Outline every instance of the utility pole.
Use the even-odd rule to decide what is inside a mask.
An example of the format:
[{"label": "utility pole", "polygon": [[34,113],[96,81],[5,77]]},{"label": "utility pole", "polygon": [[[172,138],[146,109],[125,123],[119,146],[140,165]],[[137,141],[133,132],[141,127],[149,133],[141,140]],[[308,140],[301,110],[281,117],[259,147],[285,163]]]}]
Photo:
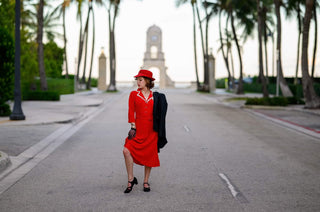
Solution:
[{"label": "utility pole", "polygon": [[14,105],[12,114],[10,116],[10,120],[25,120],[25,117],[22,110],[21,105],[21,95],[20,74],[20,48],[21,50],[20,41],[20,0],[15,0],[15,76],[14,97]]},{"label": "utility pole", "polygon": [[276,80],[277,78],[276,83],[276,96],[279,96],[279,87],[280,81],[279,77],[280,69],[280,52],[281,51],[277,50],[277,76]]}]

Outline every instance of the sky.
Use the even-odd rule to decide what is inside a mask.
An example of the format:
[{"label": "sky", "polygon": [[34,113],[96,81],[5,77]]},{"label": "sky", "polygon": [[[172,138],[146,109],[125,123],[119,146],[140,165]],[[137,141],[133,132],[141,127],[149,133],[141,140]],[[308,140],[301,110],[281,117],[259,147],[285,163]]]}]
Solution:
[{"label": "sky", "polygon": [[[148,28],[153,25],[160,27],[162,31],[162,46],[167,68],[167,73],[173,81],[180,82],[186,82],[195,81],[195,75],[193,45],[193,41],[192,10],[189,4],[181,6],[178,9],[175,4],[175,0],[121,0],[119,16],[116,20],[116,35],[117,68],[116,81],[129,81],[133,80],[133,76],[138,72],[143,63],[144,52],[146,51],[146,33]],[[282,17],[282,63],[285,76],[294,76],[296,63],[297,29],[296,22]],[[96,33],[93,72],[93,77],[98,77],[98,59],[103,47],[108,61],[108,50],[109,46],[108,29],[108,15],[106,6],[94,6],[96,25]],[[79,26],[79,22],[76,18],[76,8],[74,4],[67,11],[67,38],[68,40],[67,51],[69,63],[69,72],[74,73],[76,68],[75,63],[78,52]],[[249,38],[242,48],[243,56],[243,68],[245,76],[253,76],[258,74],[258,43],[256,37]],[[216,60],[216,78],[227,77],[227,72],[220,52],[218,52],[219,46],[218,16],[211,20],[209,28],[209,45]],[[202,56],[200,47],[201,46],[199,32],[197,36],[198,54],[199,61],[198,61],[200,80],[203,80]],[[236,77],[239,76],[239,70],[238,59],[236,49],[234,48],[233,53]],[[272,75],[272,41],[268,45],[269,57],[269,75]],[[320,76],[320,56],[318,56],[316,62],[316,76]],[[159,78],[159,70],[152,68],[151,70],[158,81]],[[310,43],[309,47],[313,47],[313,29],[310,30]],[[86,5],[83,9],[83,18],[85,21],[87,10]],[[107,71],[107,82],[109,82],[109,68]],[[61,47],[64,46],[61,39],[58,43]],[[89,34],[89,44],[91,38]],[[309,57],[312,55],[310,50]]]}]

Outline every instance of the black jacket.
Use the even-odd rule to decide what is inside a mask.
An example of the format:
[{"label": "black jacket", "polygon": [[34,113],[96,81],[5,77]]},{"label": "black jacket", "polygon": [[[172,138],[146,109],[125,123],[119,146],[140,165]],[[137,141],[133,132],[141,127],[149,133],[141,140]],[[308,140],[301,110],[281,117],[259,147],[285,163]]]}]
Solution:
[{"label": "black jacket", "polygon": [[154,131],[158,132],[158,152],[160,152],[160,148],[162,148],[166,145],[167,141],[166,136],[166,132],[165,121],[167,110],[168,105],[166,100],[166,96],[163,94],[158,92],[154,92],[153,95],[154,100],[153,113],[153,127]]}]

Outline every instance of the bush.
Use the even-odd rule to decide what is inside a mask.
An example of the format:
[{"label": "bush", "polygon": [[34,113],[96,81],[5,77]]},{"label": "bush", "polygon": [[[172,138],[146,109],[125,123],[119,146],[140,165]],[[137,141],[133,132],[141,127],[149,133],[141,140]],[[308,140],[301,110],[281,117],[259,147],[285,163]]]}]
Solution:
[{"label": "bush", "polygon": [[63,58],[64,52],[63,48],[58,47],[58,46],[55,42],[51,41],[44,45],[44,59],[46,76],[49,77],[56,78],[61,77],[62,73]]},{"label": "bush", "polygon": [[2,104],[9,100],[13,98],[14,73],[14,48],[13,39],[9,32],[4,28],[0,25],[0,104]]},{"label": "bush", "polygon": [[98,79],[94,78],[91,78],[91,87],[98,87]]},{"label": "bush", "polygon": [[226,78],[221,78],[223,79],[217,79],[216,82],[216,88],[226,88],[225,85],[226,84],[225,81]]},{"label": "bush", "polygon": [[[65,94],[70,94],[74,93],[74,80],[72,79],[47,79],[48,87],[48,91],[53,91],[58,92],[60,95]],[[38,85],[39,89],[40,87],[40,81],[37,81]]]},{"label": "bush", "polygon": [[1,117],[5,116],[9,116],[11,113],[10,106],[8,104],[4,103],[2,104],[0,104],[0,115]]},{"label": "bush", "polygon": [[288,103],[289,104],[305,104],[305,102],[299,98],[295,97],[287,97]]},{"label": "bush", "polygon": [[257,105],[274,106],[287,106],[289,102],[287,98],[283,97],[275,97],[271,98],[248,98],[245,104],[246,105]]},{"label": "bush", "polygon": [[[60,79],[55,79],[47,78],[48,90],[49,91],[54,91],[59,93],[60,95],[65,94],[70,94],[74,93],[74,80],[72,79],[64,79],[58,78]],[[28,82],[26,82],[22,84],[22,90],[24,94],[24,92],[28,92],[31,90],[35,91],[36,90],[40,90],[40,82],[38,79],[33,82],[34,83]],[[33,87],[33,89],[30,88]]]},{"label": "bush", "polygon": [[60,94],[58,92],[52,91],[26,91],[28,92],[24,92],[22,97],[24,101],[25,100],[29,100],[52,101],[59,101],[60,99]]}]

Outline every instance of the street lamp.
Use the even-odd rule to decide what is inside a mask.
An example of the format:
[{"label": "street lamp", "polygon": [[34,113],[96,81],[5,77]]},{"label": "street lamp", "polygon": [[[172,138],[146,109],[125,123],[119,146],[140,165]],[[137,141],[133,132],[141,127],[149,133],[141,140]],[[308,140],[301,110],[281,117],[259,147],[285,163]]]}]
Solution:
[{"label": "street lamp", "polygon": [[10,116],[10,120],[25,120],[25,117],[22,110],[21,105],[21,96],[20,75],[20,0],[15,0],[15,76],[14,97],[14,105],[12,114]]}]

